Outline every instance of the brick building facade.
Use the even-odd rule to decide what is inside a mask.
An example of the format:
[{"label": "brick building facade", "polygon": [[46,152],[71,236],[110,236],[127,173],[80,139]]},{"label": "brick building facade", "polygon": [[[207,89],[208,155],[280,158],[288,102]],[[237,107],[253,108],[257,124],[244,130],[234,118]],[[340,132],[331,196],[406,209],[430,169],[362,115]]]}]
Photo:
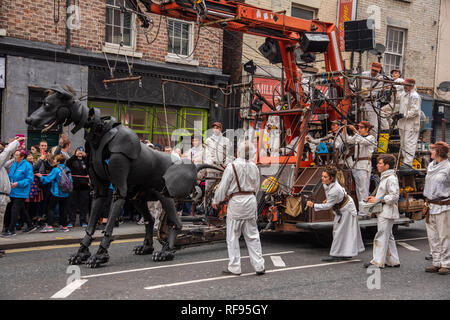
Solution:
[{"label": "brick building facade", "polygon": [[[121,12],[120,7],[124,0],[52,0],[40,1],[18,0],[3,0],[0,5],[0,56],[5,66],[5,86],[1,91],[1,139],[5,140],[17,134],[28,134],[34,142],[42,137],[39,132],[28,129],[23,120],[42,101],[44,90],[56,84],[70,84],[77,92],[78,96],[87,95],[86,104],[99,107],[103,114],[114,116],[133,129],[142,137],[164,145],[168,143],[165,125],[169,126],[170,130],[185,129],[192,134],[196,120],[204,131],[210,123],[220,118],[223,112],[214,101],[223,99],[216,89],[185,84],[193,83],[211,85],[228,83],[228,76],[222,73],[222,30],[213,28],[202,28],[199,33],[196,24],[150,14],[154,25],[149,31],[140,27],[132,10]],[[105,86],[102,81],[111,77],[122,78],[129,76],[130,72],[136,76],[141,76],[143,80]],[[82,136],[70,137],[74,147],[82,143]],[[164,87],[166,98],[163,102],[161,79],[184,82],[166,82]],[[45,137],[53,144],[58,134],[57,130]]]},{"label": "brick building facade", "polygon": [[[435,87],[434,72],[436,65],[438,26],[440,7],[440,0],[416,0],[412,1],[392,0],[358,0],[357,20],[371,18],[378,20],[375,31],[376,37],[376,42],[386,46],[386,50],[383,56],[382,62],[387,74],[395,66],[401,69],[405,78],[415,78],[417,86],[431,88]],[[371,62],[377,61],[377,57],[367,52],[363,54],[363,70],[370,69]]]},{"label": "brick building facade", "polygon": [[[436,63],[437,40],[440,0],[427,1],[423,0],[406,1],[398,0],[357,0],[357,20],[372,18],[377,20],[375,34],[377,43],[383,44],[387,49],[381,60],[387,73],[395,66],[400,68],[406,77],[416,78],[418,87],[435,87],[434,74]],[[307,0],[246,0],[247,3],[276,11],[286,10],[286,15],[296,16],[305,19],[316,19],[337,24],[338,0],[323,0],[319,1]],[[270,65],[262,55],[255,51],[265,40],[260,37],[244,35],[243,62],[252,59],[263,68],[258,68],[257,75],[265,77],[281,78],[281,67]],[[373,61],[377,61],[377,57],[365,51],[362,58],[363,70],[370,69],[370,65]],[[350,54],[344,52],[343,56],[347,67],[350,67]],[[355,56],[354,66],[355,68],[358,60]],[[316,67],[320,70],[322,66],[318,63]]]},{"label": "brick building facade", "polygon": [[[71,84],[80,96],[88,94],[87,104],[98,107],[106,114],[113,115],[134,129],[143,137],[166,143],[162,128],[167,124],[160,116],[167,113],[161,109],[166,104],[170,130],[184,128],[192,132],[194,120],[200,121],[203,129],[216,120],[223,120],[225,128],[239,127],[238,111],[227,111],[218,106],[224,97],[219,90],[194,86],[188,88],[173,82],[164,84],[166,100],[162,99],[161,78],[212,85],[239,82],[243,63],[253,59],[257,65],[256,78],[277,80],[281,78],[281,65],[272,65],[257,51],[265,38],[202,27],[199,34],[195,24],[153,15],[153,27],[145,33],[137,26],[133,15],[119,14],[119,0],[95,0],[91,1],[61,0],[32,1],[22,0],[4,0],[0,6],[0,68],[2,61],[5,66],[5,89],[0,88],[1,100],[1,138],[6,139],[17,133],[27,133],[28,129],[23,122],[24,115],[31,111],[30,105],[37,107],[36,100],[42,99],[42,89],[56,84]],[[440,0],[427,1],[423,0],[406,1],[394,0],[359,0],[357,4],[357,19],[377,18],[376,42],[386,46],[387,50],[381,59],[387,72],[395,66],[401,69],[405,77],[415,78],[419,87],[436,88],[435,74]],[[245,0],[250,4],[306,19],[315,19],[337,23],[338,0]],[[101,81],[112,76],[109,67],[116,65],[114,76],[118,78],[128,76],[129,64],[133,64],[132,73],[143,77],[141,85],[135,82],[105,87]],[[67,21],[77,26],[73,6],[66,15],[69,5],[79,5],[80,20],[79,27],[67,31]],[[362,70],[367,70],[378,57],[366,52],[362,56]],[[343,53],[345,64],[350,67],[350,53]],[[180,31],[176,37],[174,32],[168,38],[168,29]],[[320,62],[314,65],[320,71],[323,67]],[[180,54],[185,56],[194,51],[189,57],[180,58]],[[118,36],[118,27],[124,36]],[[121,40],[125,46],[118,46]],[[202,93],[200,97],[193,90]],[[274,87],[266,87],[268,92]]]}]

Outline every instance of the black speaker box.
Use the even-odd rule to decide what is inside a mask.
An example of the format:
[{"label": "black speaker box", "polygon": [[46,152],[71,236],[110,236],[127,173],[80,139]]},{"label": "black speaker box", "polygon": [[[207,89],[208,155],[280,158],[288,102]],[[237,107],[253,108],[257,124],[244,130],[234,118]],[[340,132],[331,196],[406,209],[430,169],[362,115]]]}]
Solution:
[{"label": "black speaker box", "polygon": [[279,45],[278,41],[274,40],[270,38],[266,38],[265,43],[261,45],[258,49],[264,57],[268,59],[270,63],[274,64],[281,63],[282,59]]},{"label": "black speaker box", "polygon": [[374,20],[370,19],[364,20],[348,21],[344,22],[344,31],[345,51],[362,51],[371,50],[375,48],[375,39]]},{"label": "black speaker box", "polygon": [[302,48],[304,52],[317,52],[319,53],[326,52],[328,47],[329,42],[329,38],[327,34],[325,33],[304,33],[301,39],[301,42]]}]

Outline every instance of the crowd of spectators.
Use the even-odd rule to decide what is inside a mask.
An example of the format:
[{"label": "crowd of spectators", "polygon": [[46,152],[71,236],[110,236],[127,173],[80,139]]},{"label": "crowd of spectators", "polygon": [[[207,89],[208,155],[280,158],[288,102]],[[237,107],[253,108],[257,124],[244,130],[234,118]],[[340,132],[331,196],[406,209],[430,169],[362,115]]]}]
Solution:
[{"label": "crowd of spectators", "polygon": [[[61,134],[57,145],[50,149],[47,141],[43,140],[27,149],[26,137],[17,137],[6,142],[0,142],[0,228],[2,237],[11,237],[21,233],[39,232],[43,233],[60,232],[68,232],[75,227],[87,228],[93,192],[89,177],[89,164],[84,146],[73,149],[71,143],[65,134]],[[120,217],[116,222],[117,227],[125,220],[130,220],[143,225],[143,219],[130,202],[127,201]],[[70,169],[73,185],[73,191],[69,193],[62,192],[58,186],[61,170]],[[106,225],[114,191],[114,187],[111,185],[105,206],[97,223],[97,229],[102,230]],[[180,157],[179,150],[164,149],[161,145],[154,145],[147,141],[143,140],[144,144],[153,149]],[[159,203],[149,202],[149,209],[158,224],[158,217],[162,209]],[[186,205],[178,208],[183,215],[191,214],[191,208]]]},{"label": "crowd of spectators", "polygon": [[[89,177],[87,155],[83,147],[71,148],[71,144],[66,135],[62,133],[57,146],[49,148],[47,141],[43,140],[37,145],[32,145],[27,151],[25,137],[17,137],[8,141],[0,143],[0,228],[2,237],[11,237],[17,235],[19,231],[26,233],[37,231],[44,233],[57,232],[68,232],[76,226],[86,228],[88,221],[93,192]],[[58,186],[61,170],[70,169],[73,185],[73,191],[69,193],[62,192]],[[116,223],[118,225],[127,217],[131,220],[139,220],[138,214],[131,205],[127,205],[126,209]],[[112,198],[113,189],[111,185],[111,195],[97,224],[99,229],[103,228],[106,223]]]}]

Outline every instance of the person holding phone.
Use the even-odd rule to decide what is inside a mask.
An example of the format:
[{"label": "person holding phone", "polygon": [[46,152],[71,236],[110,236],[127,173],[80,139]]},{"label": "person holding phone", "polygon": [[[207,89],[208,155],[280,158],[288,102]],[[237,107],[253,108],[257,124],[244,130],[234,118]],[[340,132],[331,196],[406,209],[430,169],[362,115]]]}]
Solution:
[{"label": "person holding phone", "polygon": [[24,139],[20,139],[22,138],[26,138],[25,137],[23,134],[16,134],[15,139],[17,139],[17,142],[18,140],[20,145],[18,146],[21,148],[23,148],[24,143]]},{"label": "person holding phone", "polygon": [[[9,178],[8,173],[6,169],[8,161],[13,153],[16,151],[19,146],[19,137],[10,141],[8,145],[0,152],[0,231],[3,231],[4,216],[6,209],[7,204],[11,201],[9,197],[11,190],[11,184]],[[0,258],[5,254],[4,250],[0,250]],[[25,139],[24,137],[20,139]]]}]

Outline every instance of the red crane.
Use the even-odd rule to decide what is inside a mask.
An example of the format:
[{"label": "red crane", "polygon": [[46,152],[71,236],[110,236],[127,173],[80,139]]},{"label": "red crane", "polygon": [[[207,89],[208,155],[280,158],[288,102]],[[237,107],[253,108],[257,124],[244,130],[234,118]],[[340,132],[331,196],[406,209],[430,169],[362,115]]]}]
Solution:
[{"label": "red crane", "polygon": [[[215,0],[168,0],[157,3],[147,0],[138,0],[148,12],[188,21],[197,21],[201,26],[216,27],[226,30],[265,37],[267,56],[272,63],[283,63],[286,80],[284,86],[284,90],[288,97],[288,110],[267,112],[259,114],[264,118],[262,130],[269,114],[277,114],[282,118],[285,129],[287,143],[291,142],[295,137],[300,136],[296,157],[279,157],[279,163],[295,163],[298,167],[309,167],[310,161],[301,161],[305,139],[308,132],[308,123],[313,113],[328,113],[331,120],[346,117],[351,107],[351,101],[349,93],[344,85],[344,77],[339,73],[344,71],[343,61],[339,47],[339,39],[337,29],[334,24],[315,20],[308,20],[287,16],[283,13],[260,8],[237,1]],[[324,54],[325,68],[328,74],[326,78],[336,84],[339,90],[338,96],[344,97],[331,105],[327,100],[322,100],[315,104],[307,101],[301,85],[302,77],[302,71],[297,67],[294,51],[300,47],[304,57],[310,58],[317,52]],[[136,11],[143,27],[150,25],[148,19],[138,5],[137,0],[127,0]],[[275,160],[260,159],[258,151],[258,162],[271,161]],[[298,118],[302,119],[299,126]]]}]

